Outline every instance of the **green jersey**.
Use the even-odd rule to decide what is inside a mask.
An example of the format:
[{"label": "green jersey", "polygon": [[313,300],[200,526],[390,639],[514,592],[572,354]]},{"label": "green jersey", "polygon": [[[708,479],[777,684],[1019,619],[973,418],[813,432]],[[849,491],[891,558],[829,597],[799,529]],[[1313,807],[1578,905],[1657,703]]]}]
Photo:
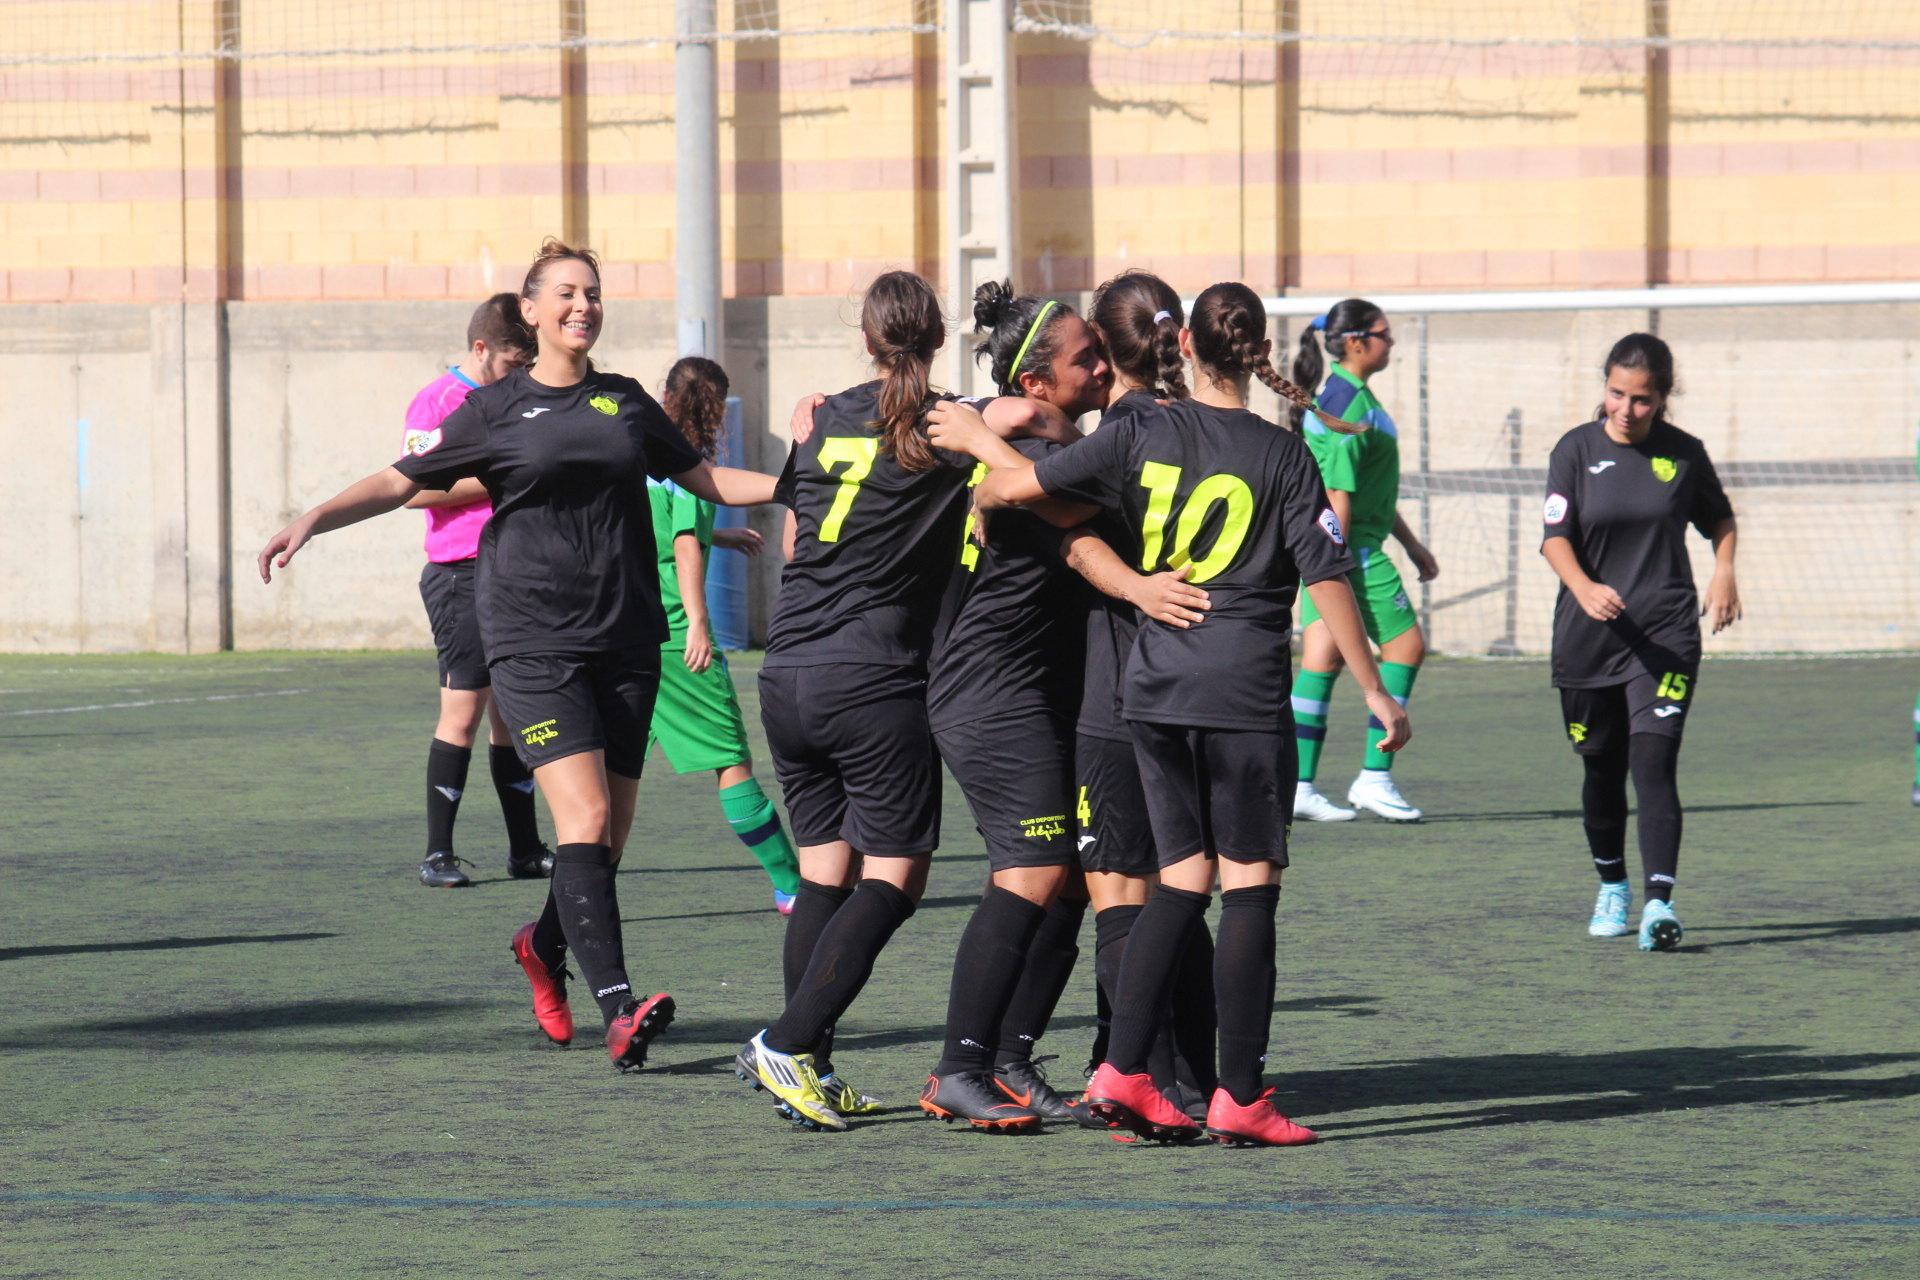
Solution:
[{"label": "green jersey", "polygon": [[669,635],[661,647],[665,650],[681,651],[685,648],[688,620],[680,589],[673,546],[677,537],[690,534],[697,538],[701,548],[703,570],[712,541],[716,507],[670,481],[649,478],[648,488],[657,556],[661,603],[667,619]]},{"label": "green jersey", "polygon": [[1320,469],[1326,488],[1351,494],[1351,507],[1346,535],[1355,552],[1380,550],[1392,531],[1397,509],[1400,468],[1396,425],[1362,380],[1336,364],[1314,403],[1345,422],[1365,423],[1370,429],[1354,436],[1331,432],[1312,415],[1303,417],[1306,441]]}]

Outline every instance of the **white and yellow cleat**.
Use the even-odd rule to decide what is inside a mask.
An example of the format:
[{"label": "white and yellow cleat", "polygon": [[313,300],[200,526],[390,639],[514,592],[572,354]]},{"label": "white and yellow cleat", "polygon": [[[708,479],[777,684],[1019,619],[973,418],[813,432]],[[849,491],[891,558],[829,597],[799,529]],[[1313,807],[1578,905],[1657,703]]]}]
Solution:
[{"label": "white and yellow cleat", "polygon": [[765,1044],[763,1031],[754,1036],[735,1057],[735,1075],[757,1090],[764,1089],[775,1097],[777,1112],[800,1127],[815,1130],[844,1131],[847,1127],[815,1072],[812,1054],[791,1055],[772,1050]]},{"label": "white and yellow cleat", "polygon": [[828,1075],[819,1078],[819,1082],[829,1104],[836,1113],[842,1116],[859,1116],[877,1113],[883,1110],[883,1103],[878,1099],[860,1092],[831,1071]]}]

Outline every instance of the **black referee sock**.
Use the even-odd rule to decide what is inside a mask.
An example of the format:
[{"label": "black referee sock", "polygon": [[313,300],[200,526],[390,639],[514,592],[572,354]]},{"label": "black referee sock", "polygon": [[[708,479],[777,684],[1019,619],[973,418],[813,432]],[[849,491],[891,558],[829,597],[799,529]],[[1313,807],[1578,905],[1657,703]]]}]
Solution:
[{"label": "black referee sock", "polygon": [[552,972],[557,971],[564,961],[566,952],[566,938],[561,925],[558,906],[550,886],[541,914],[536,920],[530,942],[532,953]]},{"label": "black referee sock", "polygon": [[1177,1079],[1208,1097],[1219,1084],[1214,1057],[1217,1026],[1214,978],[1215,944],[1204,918],[1197,920],[1188,936],[1176,971],[1172,996],[1171,1025]]},{"label": "black referee sock", "polygon": [[456,746],[436,738],[431,741],[427,767],[427,850],[428,854],[452,851],[454,824],[467,779],[472,753],[470,749]]},{"label": "black referee sock", "polygon": [[825,1035],[857,997],[872,971],[876,958],[898,928],[914,913],[915,904],[903,891],[880,879],[863,879],[823,929],[796,990],[778,1020],[765,1033],[764,1042],[777,1052],[798,1053],[818,1051]]},{"label": "black referee sock", "polygon": [[[833,916],[851,895],[852,890],[835,885],[826,885],[802,879],[799,884],[793,909],[789,915],[783,945],[784,998],[790,1000],[797,989],[822,932]],[[829,1026],[814,1050],[817,1070],[821,1075],[830,1074],[832,1066],[833,1027]]]},{"label": "black referee sock", "polygon": [[954,960],[943,1052],[933,1074],[940,1076],[963,1071],[984,1071],[993,1066],[999,1030],[1020,979],[1029,949],[1047,914],[1045,909],[1006,889],[990,885],[962,935]]},{"label": "black referee sock", "polygon": [[1632,734],[1629,752],[1637,804],[1637,831],[1647,898],[1670,901],[1675,888],[1677,862],[1683,829],[1683,814],[1677,789],[1677,759],[1680,743],[1677,739],[1651,734]]},{"label": "black referee sock", "polygon": [[1629,769],[1627,752],[1616,751],[1603,755],[1586,755],[1581,757],[1585,772],[1582,793],[1583,825],[1596,870],[1604,883],[1621,883],[1627,879],[1624,859],[1628,810],[1626,788]]},{"label": "black referee sock", "polygon": [[1253,1104],[1262,1090],[1262,1071],[1270,1029],[1275,981],[1275,914],[1280,893],[1278,884],[1234,889],[1223,894],[1215,962],[1215,984],[1218,1004],[1220,1085],[1242,1106]]},{"label": "black referee sock", "polygon": [[1146,1071],[1148,1057],[1172,989],[1175,970],[1190,927],[1204,916],[1211,895],[1184,891],[1162,884],[1157,887],[1136,920],[1127,941],[1117,990],[1114,994],[1114,1014],[1108,1061],[1125,1075]]},{"label": "black referee sock", "polygon": [[1021,975],[1000,1025],[995,1065],[1032,1058],[1035,1044],[1047,1028],[1074,969],[1079,953],[1077,939],[1088,905],[1085,900],[1056,900],[1046,911],[1046,915],[1028,947]]},{"label": "black referee sock", "polygon": [[1106,1061],[1110,1044],[1112,1013],[1128,938],[1143,906],[1127,904],[1111,907],[1097,912],[1095,916],[1095,969],[1097,988],[1097,1026],[1089,1061],[1096,1065]]},{"label": "black referee sock", "polygon": [[555,867],[550,888],[567,944],[607,1023],[611,1023],[623,1003],[633,996],[624,964],[623,943],[611,849],[607,844],[560,844],[555,850]]},{"label": "black referee sock", "polygon": [[531,774],[522,763],[512,747],[490,744],[488,752],[490,772],[508,833],[510,853],[525,858],[541,847],[534,802],[535,784]]}]

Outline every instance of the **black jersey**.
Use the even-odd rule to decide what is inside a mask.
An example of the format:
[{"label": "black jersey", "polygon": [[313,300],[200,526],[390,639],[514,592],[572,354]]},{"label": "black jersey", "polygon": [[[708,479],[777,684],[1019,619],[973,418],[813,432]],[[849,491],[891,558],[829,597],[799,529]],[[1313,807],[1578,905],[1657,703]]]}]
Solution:
[{"label": "black jersey", "polygon": [[936,465],[928,472],[909,472],[882,449],[877,420],[880,383],[872,382],[828,398],[814,413],[815,431],[804,444],[793,445],[776,488],[776,501],[792,509],[796,522],[795,554],[784,570],[769,631],[765,663],[769,667],[854,663],[925,667],[943,594],[959,549],[967,507],[966,486],[975,462],[965,455],[935,450]]},{"label": "black jersey", "polygon": [[419,437],[395,467],[424,488],[446,489],[461,478],[476,477],[486,486],[494,509],[480,536],[475,597],[487,660],[522,654],[608,652],[663,642],[668,634],[660,599],[647,478],[684,474],[702,461],[646,390],[631,378],[597,371],[570,387],[547,387],[517,368],[501,380],[473,391],[436,429]]},{"label": "black jersey", "polygon": [[[963,535],[950,591],[950,604],[931,661],[928,694],[929,719],[936,730],[1034,707],[1070,717],[1080,696],[1088,589],[1079,575],[1067,567],[1061,552],[1063,531],[1029,511],[1007,510],[992,514],[985,548]],[[1009,443],[1035,462],[1064,447],[1052,441],[1016,439]],[[975,468],[976,481],[986,468]]]},{"label": "black jersey", "polygon": [[[1132,745],[1132,736],[1122,717],[1122,678],[1139,625],[1139,613],[1129,602],[1094,591],[1095,603],[1087,611],[1084,674],[1076,731],[1089,736]],[[1104,510],[1087,524],[1129,567],[1140,563],[1141,545],[1136,531],[1117,515]],[[1101,416],[1099,431],[1157,403],[1151,393],[1133,390],[1114,401]]]},{"label": "black jersey", "polygon": [[1344,576],[1355,567],[1311,454],[1300,438],[1249,412],[1180,401],[1147,407],[1040,461],[1035,478],[1050,495],[1098,503],[1119,512],[1140,537],[1142,550],[1136,566],[1147,574],[1191,563],[1191,581],[1206,588],[1213,605],[1202,622],[1186,630],[1142,620],[1124,679],[1124,716],[1131,721],[1215,728],[1275,731],[1289,723],[1291,607],[1300,585]]},{"label": "black jersey", "polygon": [[1592,688],[1622,683],[1642,668],[1653,674],[1697,665],[1701,647],[1698,601],[1685,542],[1688,523],[1705,535],[1734,512],[1701,441],[1668,423],[1656,422],[1640,445],[1622,445],[1607,436],[1604,421],[1593,421],[1566,432],[1550,455],[1542,538],[1567,537],[1586,574],[1616,591],[1625,603],[1624,615],[1607,624],[1589,618],[1563,584],[1556,598],[1551,662],[1553,684],[1565,688]]}]

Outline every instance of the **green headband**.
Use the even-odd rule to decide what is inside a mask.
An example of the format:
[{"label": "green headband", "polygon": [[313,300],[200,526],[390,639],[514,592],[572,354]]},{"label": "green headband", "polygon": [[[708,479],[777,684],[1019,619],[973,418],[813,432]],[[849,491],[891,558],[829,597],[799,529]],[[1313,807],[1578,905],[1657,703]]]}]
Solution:
[{"label": "green headband", "polygon": [[1009,376],[1011,385],[1017,386],[1017,378],[1024,361],[1051,310],[1058,304],[1052,300],[1047,300],[1041,307],[1030,327],[1011,367]]}]

